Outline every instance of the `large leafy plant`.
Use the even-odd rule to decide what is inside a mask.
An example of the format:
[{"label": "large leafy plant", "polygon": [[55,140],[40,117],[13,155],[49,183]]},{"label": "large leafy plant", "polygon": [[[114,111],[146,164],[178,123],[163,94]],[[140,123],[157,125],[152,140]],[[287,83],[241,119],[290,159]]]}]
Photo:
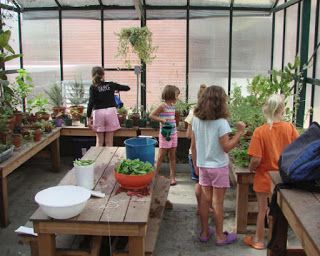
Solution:
[{"label": "large leafy plant", "polygon": [[119,33],[115,33],[118,38],[118,52],[116,56],[124,59],[125,64],[131,67],[130,61],[132,61],[130,57],[132,52],[136,54],[140,60],[147,64],[152,62],[155,57],[155,52],[157,48],[152,45],[152,34],[147,27],[132,27],[128,28],[123,28]]}]

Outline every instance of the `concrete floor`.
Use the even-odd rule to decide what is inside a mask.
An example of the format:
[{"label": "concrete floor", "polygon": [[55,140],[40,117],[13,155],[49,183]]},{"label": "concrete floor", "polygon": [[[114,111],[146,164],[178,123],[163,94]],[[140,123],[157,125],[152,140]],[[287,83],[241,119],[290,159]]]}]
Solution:
[{"label": "concrete floor", "polygon": [[[179,164],[177,167],[177,180],[178,184],[170,189],[169,195],[169,199],[173,204],[173,210],[166,210],[162,221],[155,251],[155,255],[160,256],[168,255],[177,256],[199,255],[240,256],[259,256],[266,255],[266,250],[257,251],[244,246],[242,242],[243,235],[239,235],[238,243],[226,246],[215,246],[213,238],[207,244],[199,243],[197,237],[199,229],[199,222],[196,213],[196,205],[193,188],[194,184],[189,177],[189,169],[187,164]],[[49,159],[42,159],[38,157],[30,160],[10,175],[8,180],[9,194],[9,216],[11,223],[7,228],[0,228],[0,256],[29,256],[30,252],[28,246],[21,244],[14,230],[28,221],[28,219],[37,207],[34,201],[34,195],[40,190],[57,184],[67,171],[72,168],[72,157],[63,157],[61,162],[63,166],[61,172],[57,173],[50,172],[50,163]],[[225,217],[224,226],[225,230],[232,231],[234,227],[235,203],[235,190],[232,188],[228,190],[225,201]],[[165,163],[162,167],[162,175],[168,169]],[[254,225],[249,229],[254,230]]]}]

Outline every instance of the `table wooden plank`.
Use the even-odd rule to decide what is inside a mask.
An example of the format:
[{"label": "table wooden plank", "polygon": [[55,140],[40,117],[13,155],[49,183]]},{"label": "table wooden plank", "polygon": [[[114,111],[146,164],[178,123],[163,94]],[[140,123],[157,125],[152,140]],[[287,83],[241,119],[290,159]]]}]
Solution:
[{"label": "table wooden plank", "polygon": [[[148,127],[146,128],[139,128],[139,134],[142,135],[147,136],[158,137],[159,135],[159,129],[155,129]],[[178,138],[188,138],[186,129],[178,129]]]},{"label": "table wooden plank", "polygon": [[[62,127],[61,134],[61,136],[96,136],[95,132],[90,129],[89,127],[85,127],[82,125],[80,126],[66,126]],[[138,127],[131,128],[127,128],[121,127],[119,130],[115,131],[114,136],[117,137],[133,137],[137,136]]]}]

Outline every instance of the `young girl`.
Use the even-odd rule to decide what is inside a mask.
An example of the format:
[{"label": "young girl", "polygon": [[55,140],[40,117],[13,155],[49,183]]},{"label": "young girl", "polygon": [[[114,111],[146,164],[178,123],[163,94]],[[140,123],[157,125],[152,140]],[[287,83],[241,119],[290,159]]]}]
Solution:
[{"label": "young girl", "polygon": [[244,131],[245,126],[243,122],[238,122],[236,126],[237,131],[233,138],[228,137],[231,130],[227,120],[228,115],[227,100],[227,96],[223,88],[219,86],[209,86],[202,94],[194,111],[194,115],[192,123],[192,127],[193,131],[191,144],[193,161],[196,165],[195,167],[196,171],[199,175],[199,183],[202,189],[202,196],[206,200],[206,204],[201,203],[200,214],[201,226],[202,230],[199,236],[200,241],[205,242],[209,239],[213,232],[208,228],[208,205],[212,203],[213,212],[215,221],[216,235],[216,245],[223,245],[230,244],[236,241],[237,237],[235,233],[230,233],[223,230],[223,221],[224,215],[223,204],[226,188],[230,187],[229,176],[229,163],[228,152],[235,147]]},{"label": "young girl", "polygon": [[281,121],[285,109],[284,98],[282,95],[275,94],[268,99],[263,108],[263,112],[266,119],[267,123],[255,129],[249,146],[248,153],[251,157],[249,168],[251,172],[255,172],[253,188],[256,193],[258,204],[258,212],[255,237],[251,236],[246,236],[244,239],[244,243],[256,249],[265,249],[264,238],[264,221],[268,207],[268,198],[271,192],[271,180],[267,172],[273,170],[278,170],[278,160],[284,148],[299,136],[295,127],[290,123]]},{"label": "young girl", "polygon": [[96,146],[113,146],[113,132],[121,128],[118,120],[115,100],[114,97],[114,91],[129,91],[131,87],[111,82],[104,82],[104,69],[101,67],[92,67],[92,85],[90,86],[89,99],[87,110],[87,116],[89,125],[93,117],[93,130],[96,131]]},{"label": "young girl", "polygon": [[[195,187],[194,185],[196,199],[197,201],[197,214],[201,213],[200,212],[200,207],[201,191],[201,187],[199,184],[199,177],[195,172],[194,166],[192,160],[192,154],[191,147],[190,147],[188,156],[189,164],[191,172],[191,179],[195,181]],[[188,123],[187,133],[187,137],[190,138],[191,138],[192,134],[192,125],[193,113],[194,109],[193,108],[189,110],[189,113],[185,120],[186,123]],[[202,93],[203,93],[207,86],[205,84],[201,84],[199,90],[198,89],[197,99],[199,99]]]},{"label": "young girl", "polygon": [[[159,149],[156,170],[159,174],[161,164],[164,156],[168,153],[169,157],[170,174],[171,182],[171,186],[176,185],[176,154],[177,142],[178,140],[177,135],[175,115],[175,104],[177,99],[180,92],[176,86],[170,85],[166,85],[162,92],[162,99],[164,102],[150,114],[150,118],[156,121],[160,121],[159,144]],[[169,142],[161,133],[161,129],[165,123],[169,124],[173,127],[172,130]]]}]

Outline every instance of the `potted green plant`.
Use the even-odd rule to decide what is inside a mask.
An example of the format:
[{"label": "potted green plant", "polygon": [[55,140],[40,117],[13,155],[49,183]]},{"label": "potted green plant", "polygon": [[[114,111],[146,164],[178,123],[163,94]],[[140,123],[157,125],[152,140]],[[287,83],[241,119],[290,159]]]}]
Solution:
[{"label": "potted green plant", "polygon": [[80,104],[83,104],[87,102],[87,98],[85,98],[85,92],[84,85],[82,80],[74,80],[70,87],[70,95],[69,99],[71,103],[71,106],[69,107],[71,116],[72,116],[72,119],[76,120],[80,120],[80,116],[83,114],[84,108],[85,107]]},{"label": "potted green plant", "polygon": [[122,107],[117,109],[117,114],[119,121],[120,125],[122,125],[127,116],[128,111],[124,106]]},{"label": "potted green plant", "polygon": [[48,120],[50,117],[49,113],[47,113],[47,109],[49,101],[48,98],[44,97],[44,96],[40,94],[33,99],[30,102],[34,110],[35,108],[36,112],[35,114],[38,120]]},{"label": "potted green plant", "polygon": [[59,114],[64,114],[66,109],[63,105],[64,101],[63,100],[62,86],[57,83],[55,83],[48,89],[50,90],[44,90],[47,95],[48,95],[50,102],[53,107],[52,109],[53,113],[54,118],[55,117]]},{"label": "potted green plant", "polygon": [[124,59],[125,64],[129,67],[131,67],[130,60],[131,51],[137,55],[140,60],[147,64],[152,62],[155,57],[155,52],[157,48],[152,45],[152,34],[147,27],[130,27],[128,28],[123,28],[120,32],[116,34],[118,38],[118,46],[117,50],[118,52],[116,56]]},{"label": "potted green plant", "polygon": [[180,121],[184,120],[186,116],[187,116],[192,105],[194,105],[194,103],[191,103],[185,102],[181,100],[177,100],[176,104],[175,105],[176,109],[175,114],[176,123],[177,127],[182,126],[184,127],[182,128],[187,128],[184,126],[186,126],[184,122],[182,123],[184,124],[180,125]]}]

